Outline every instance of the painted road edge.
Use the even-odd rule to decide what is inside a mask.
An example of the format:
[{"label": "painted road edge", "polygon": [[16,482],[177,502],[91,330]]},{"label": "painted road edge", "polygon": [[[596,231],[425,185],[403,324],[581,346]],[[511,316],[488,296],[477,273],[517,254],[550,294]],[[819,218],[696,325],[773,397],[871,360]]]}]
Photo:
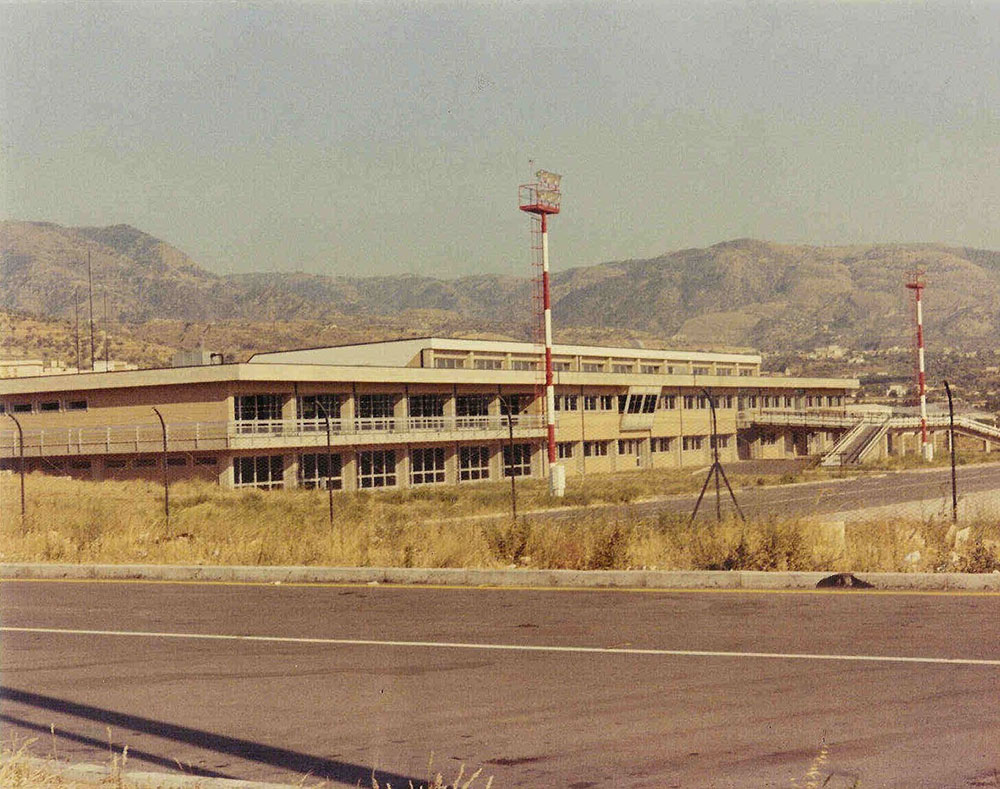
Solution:
[{"label": "painted road edge", "polygon": [[[711,589],[749,590],[814,589],[820,580],[835,574],[830,572],[596,570],[580,571],[572,570],[318,567],[286,566],[227,566],[0,563],[0,579],[67,580],[123,580],[291,584],[298,583],[421,585],[428,586],[579,588]],[[881,590],[955,590],[1000,591],[1000,573],[859,573],[856,577]]]}]

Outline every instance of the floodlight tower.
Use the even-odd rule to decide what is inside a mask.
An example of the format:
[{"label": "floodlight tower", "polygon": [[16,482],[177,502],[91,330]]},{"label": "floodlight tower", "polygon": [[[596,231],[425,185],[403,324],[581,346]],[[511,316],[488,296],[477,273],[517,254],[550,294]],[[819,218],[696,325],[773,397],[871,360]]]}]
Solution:
[{"label": "floodlight tower", "polygon": [[519,209],[537,217],[541,228],[541,251],[544,346],[545,392],[545,408],[547,424],[547,451],[549,467],[550,491],[554,496],[562,496],[565,489],[565,470],[557,461],[555,437],[555,406],[552,355],[552,332],[548,252],[548,216],[558,214],[560,210],[561,192],[561,176],[544,170],[540,170],[535,173],[536,182],[519,186]]},{"label": "floodlight tower", "polygon": [[933,445],[928,441],[926,396],[925,357],[922,318],[922,291],[926,285],[923,276],[923,271],[916,270],[911,275],[911,279],[905,286],[914,292],[915,300],[916,344],[917,368],[917,388],[919,397],[921,426],[921,444],[922,456],[926,462],[933,459]]}]

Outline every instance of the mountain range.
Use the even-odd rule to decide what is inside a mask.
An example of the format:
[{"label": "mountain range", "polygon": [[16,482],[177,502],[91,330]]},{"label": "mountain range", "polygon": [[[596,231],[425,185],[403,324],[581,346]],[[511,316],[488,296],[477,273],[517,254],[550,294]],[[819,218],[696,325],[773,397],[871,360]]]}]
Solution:
[{"label": "mountain range", "polygon": [[[904,284],[915,269],[925,272],[924,310],[926,335],[943,345],[970,350],[1000,345],[1000,252],[935,244],[889,244],[821,247],[739,239],[704,248],[675,251],[650,259],[618,261],[555,271],[551,283],[556,341],[595,341],[602,337],[690,347],[751,347],[773,352],[806,349],[833,343],[858,349],[907,345],[912,335],[912,296]],[[404,331],[530,337],[534,326],[532,278],[483,274],[449,279],[412,275],[359,278],[300,273],[263,272],[222,276],[209,272],[172,245],[128,225],[105,227],[66,227],[44,222],[7,221],[0,223],[0,309],[63,319],[72,318],[76,302],[83,316],[88,313],[87,260],[89,252],[95,283],[95,313],[100,315],[106,291],[113,323],[137,326],[160,320],[198,323],[276,321],[315,326],[336,323],[348,327],[383,318]],[[314,344],[315,336],[302,336],[299,345]]]}]

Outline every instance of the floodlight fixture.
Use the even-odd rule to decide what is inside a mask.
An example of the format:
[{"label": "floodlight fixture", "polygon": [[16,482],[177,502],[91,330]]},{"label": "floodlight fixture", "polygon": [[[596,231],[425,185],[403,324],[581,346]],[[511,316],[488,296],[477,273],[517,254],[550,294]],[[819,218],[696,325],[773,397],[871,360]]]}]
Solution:
[{"label": "floodlight fixture", "polygon": [[555,214],[559,213],[561,198],[561,175],[544,170],[538,170],[535,174],[536,182],[519,186],[519,206],[522,211],[539,215]]}]

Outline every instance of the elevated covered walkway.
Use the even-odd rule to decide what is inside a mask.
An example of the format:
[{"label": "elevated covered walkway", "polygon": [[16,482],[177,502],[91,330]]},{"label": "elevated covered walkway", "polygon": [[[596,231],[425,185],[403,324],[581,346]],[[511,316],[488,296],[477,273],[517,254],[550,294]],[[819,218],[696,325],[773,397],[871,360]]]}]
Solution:
[{"label": "elevated covered walkway", "polygon": [[[823,454],[820,465],[831,467],[860,464],[875,454],[886,437],[919,431],[921,419],[917,416],[872,411],[859,413],[800,411],[743,411],[738,416],[738,427],[743,428],[771,426],[836,431],[844,431],[830,450]],[[955,416],[954,427],[956,435],[983,441],[986,451],[1000,447],[1000,428],[965,416]],[[927,427],[936,431],[949,429],[949,418],[947,414],[935,414],[927,417]]]}]

